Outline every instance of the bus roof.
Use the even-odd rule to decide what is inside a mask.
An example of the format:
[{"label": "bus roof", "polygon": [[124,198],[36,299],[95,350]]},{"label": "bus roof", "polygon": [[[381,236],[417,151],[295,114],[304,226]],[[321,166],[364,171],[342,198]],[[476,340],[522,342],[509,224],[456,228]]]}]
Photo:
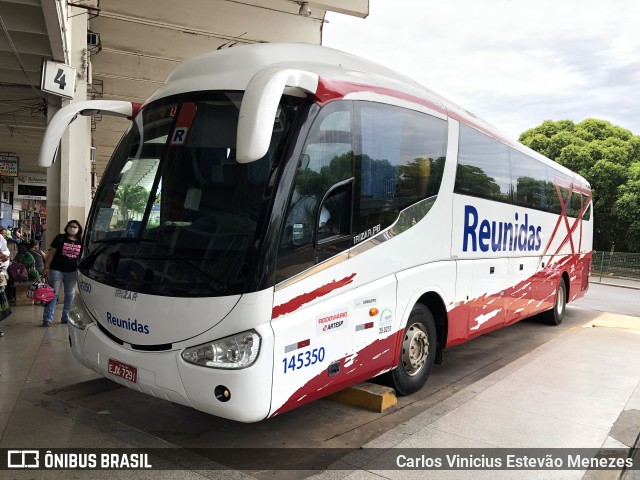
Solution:
[{"label": "bus roof", "polygon": [[292,68],[311,72],[328,79],[371,86],[375,89],[391,90],[441,107],[449,117],[481,130],[504,143],[557,168],[585,185],[589,185],[585,179],[499,132],[494,126],[453,102],[419,84],[414,80],[387,67],[360,57],[328,47],[299,43],[261,43],[241,46],[210,52],[193,58],[179,65],[167,78],[165,82],[145,103],[171,95],[194,91],[215,90],[245,90],[250,81],[258,72],[271,67]]},{"label": "bus roof", "polygon": [[323,75],[328,75],[335,80],[355,81],[359,79],[360,83],[371,83],[371,76],[380,77],[380,81],[386,81],[387,86],[392,83],[398,88],[429,96],[429,91],[410,78],[400,74],[386,67],[354,55],[330,48],[316,45],[299,43],[260,43],[233,47],[200,55],[182,63],[167,77],[165,84],[152,95],[149,101],[177,93],[190,91],[223,89],[234,90],[244,90],[253,76],[261,70],[271,67],[296,68]]}]

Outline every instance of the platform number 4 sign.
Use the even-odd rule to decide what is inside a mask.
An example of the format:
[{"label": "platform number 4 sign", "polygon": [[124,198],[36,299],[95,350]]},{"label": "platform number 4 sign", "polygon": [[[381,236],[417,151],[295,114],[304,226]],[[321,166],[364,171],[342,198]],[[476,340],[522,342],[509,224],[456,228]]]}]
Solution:
[{"label": "platform number 4 sign", "polygon": [[76,72],[74,68],[67,65],[48,60],[44,60],[43,64],[42,73],[41,89],[52,94],[73,99],[75,92],[75,84]]},{"label": "platform number 4 sign", "polygon": [[66,75],[63,69],[60,68],[59,67],[55,76],[54,83],[58,83],[60,90],[64,90],[64,89],[66,85]]}]

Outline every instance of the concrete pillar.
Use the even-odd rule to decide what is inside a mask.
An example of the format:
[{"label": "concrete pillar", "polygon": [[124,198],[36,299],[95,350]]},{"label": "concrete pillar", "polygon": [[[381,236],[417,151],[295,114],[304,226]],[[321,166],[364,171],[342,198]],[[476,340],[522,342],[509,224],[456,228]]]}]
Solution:
[{"label": "concrete pillar", "polygon": [[[47,217],[47,228],[43,233],[41,247],[46,252],[52,239],[59,233],[60,215],[60,185],[61,153],[60,148],[57,153],[55,162],[47,170]],[[59,109],[59,107],[55,106],[49,101],[47,113],[47,124]]]},{"label": "concrete pillar", "polygon": [[[79,116],[70,125],[60,141],[59,160],[49,169],[48,176],[47,207],[48,215],[47,222],[48,238],[52,239],[56,233],[60,233],[69,220],[78,220],[84,228],[90,204],[90,164],[91,126],[90,117]],[[76,87],[74,101],[87,100],[88,67],[89,59],[87,51],[87,16],[84,11],[73,7],[68,7],[70,35],[70,63],[76,70]],[[65,105],[70,101],[64,101]]]}]

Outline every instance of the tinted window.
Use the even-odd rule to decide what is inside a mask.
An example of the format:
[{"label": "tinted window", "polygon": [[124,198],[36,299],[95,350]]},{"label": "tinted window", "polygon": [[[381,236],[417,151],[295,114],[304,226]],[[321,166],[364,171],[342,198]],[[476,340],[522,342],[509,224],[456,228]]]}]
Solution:
[{"label": "tinted window", "polygon": [[459,150],[459,158],[456,175],[455,192],[509,203],[512,199],[513,188],[510,171],[509,152],[507,146],[480,132],[461,123],[460,127]]},{"label": "tinted window", "polygon": [[[550,212],[557,214],[561,214],[564,207],[567,206],[567,216],[571,210],[572,212],[571,201],[573,198],[569,199],[570,186],[572,181],[571,178],[548,166],[548,179],[547,188],[549,193],[550,207]],[[578,206],[581,200],[578,197]]]},{"label": "tinted window", "polygon": [[[583,219],[586,220],[590,220],[591,206],[590,204],[586,209],[583,215]],[[588,204],[587,203],[589,199],[587,195],[583,194],[581,195],[582,199],[582,203],[583,207]]]},{"label": "tinted window", "polygon": [[235,161],[237,120],[243,94],[236,92],[196,92],[176,96],[146,105],[137,117],[114,153],[97,192],[91,216],[87,223],[87,254],[79,266],[82,273],[116,288],[164,296],[220,296],[244,293],[250,284],[252,270],[257,265],[268,192],[268,179],[279,150],[283,148],[301,102],[300,98],[283,96],[275,119],[271,145],[266,156],[247,165]]},{"label": "tinted window", "polygon": [[[463,124],[460,125],[459,158],[456,175],[455,192],[457,193],[510,203],[529,208],[560,214],[565,206],[567,215],[571,217],[578,217],[587,200],[586,196],[574,190],[578,186],[572,178],[547,165],[484,134]],[[590,213],[585,211],[584,219],[588,221]]]},{"label": "tinted window", "polygon": [[355,111],[359,123],[361,139],[361,150],[356,167],[356,188],[359,189],[356,201],[356,229],[361,232],[374,227],[386,228],[396,220],[400,211],[422,199],[437,195],[441,182],[446,153],[447,131],[446,121],[421,113],[397,107],[373,103],[357,102]]},{"label": "tinted window", "polygon": [[[346,207],[346,202],[351,199],[347,195],[331,194],[321,206],[320,203],[327,192],[336,184],[353,176],[352,102],[334,102],[323,107],[311,127],[299,161],[280,239],[276,276],[276,283],[305,270],[321,260],[315,253],[314,241],[325,240],[341,235],[350,236],[350,220],[351,204]],[[336,254],[336,248],[330,251]]]},{"label": "tinted window", "polygon": [[570,217],[577,218],[581,212],[582,206],[582,202],[581,195],[578,191],[573,190],[569,199],[567,207],[567,215]]},{"label": "tinted window", "polygon": [[515,188],[514,197],[515,204],[526,207],[542,210],[548,210],[548,194],[546,186],[547,182],[547,167],[542,163],[514,149],[510,149],[511,161],[511,172]]},{"label": "tinted window", "polygon": [[[285,218],[285,226],[281,239],[281,245],[300,246],[311,244],[316,234],[315,222],[320,201],[329,188],[339,181],[349,178],[353,175],[353,153],[351,127],[351,102],[335,102],[323,108],[311,129],[301,156],[294,181],[294,187]],[[333,214],[325,207],[319,214],[319,227],[324,228],[331,220]]]},{"label": "tinted window", "polygon": [[547,183],[547,189],[549,201],[549,212],[556,214],[560,214],[562,210],[563,204],[563,197],[566,198],[566,192],[563,193],[559,185],[556,188],[556,181],[557,171],[551,167],[547,167],[548,182]]}]

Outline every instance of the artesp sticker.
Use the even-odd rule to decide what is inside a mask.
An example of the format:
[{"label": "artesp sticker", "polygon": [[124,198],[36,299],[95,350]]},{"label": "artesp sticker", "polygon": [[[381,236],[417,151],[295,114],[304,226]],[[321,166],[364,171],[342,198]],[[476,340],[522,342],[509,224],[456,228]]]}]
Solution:
[{"label": "artesp sticker", "polygon": [[349,312],[346,310],[341,310],[333,313],[320,316],[316,318],[316,331],[318,335],[324,334],[343,329],[348,326],[348,322]]}]

